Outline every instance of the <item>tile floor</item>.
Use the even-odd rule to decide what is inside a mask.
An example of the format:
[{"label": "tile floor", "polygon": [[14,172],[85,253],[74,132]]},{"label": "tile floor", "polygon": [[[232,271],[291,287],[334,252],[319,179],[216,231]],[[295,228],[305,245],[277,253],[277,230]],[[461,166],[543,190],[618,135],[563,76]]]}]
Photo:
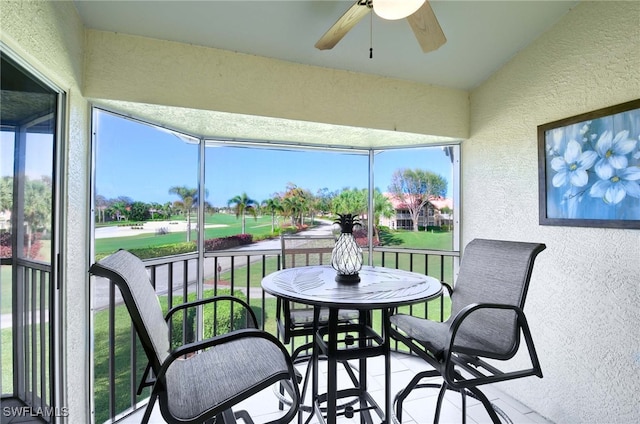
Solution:
[{"label": "tile floor", "polygon": [[[552,424],[524,405],[491,386],[484,386],[483,391],[492,402],[507,415],[513,424]],[[402,424],[432,423],[438,389],[422,389],[414,391],[405,401]],[[257,424],[277,419],[279,415],[277,401],[271,389],[269,389],[240,404],[238,409],[246,409]],[[394,394],[404,387],[417,371],[426,369],[427,365],[418,358],[403,354],[393,353],[392,358],[392,393]],[[384,363],[382,357],[368,359],[369,391],[379,405],[384,405]],[[442,409],[440,423],[462,423],[460,395],[456,393],[447,393]],[[473,398],[467,397],[467,424],[483,424],[491,422],[481,403]],[[119,422],[129,424],[139,423],[144,411],[142,410]],[[339,424],[360,423],[359,417],[357,413],[354,418],[339,417]],[[151,420],[152,423],[164,423],[156,404]],[[340,372],[345,373],[339,381],[347,379],[346,372],[339,367]],[[306,422],[308,413],[303,415]],[[315,418],[309,423],[316,424]]]}]

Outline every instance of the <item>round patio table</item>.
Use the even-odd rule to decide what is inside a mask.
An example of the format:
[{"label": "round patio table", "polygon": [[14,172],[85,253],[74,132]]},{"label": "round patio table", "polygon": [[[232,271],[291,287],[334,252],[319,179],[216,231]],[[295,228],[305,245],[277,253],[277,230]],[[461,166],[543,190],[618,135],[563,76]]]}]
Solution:
[{"label": "round patio table", "polygon": [[[370,413],[373,409],[384,423],[390,423],[392,403],[390,389],[390,361],[389,318],[394,308],[429,300],[441,294],[443,285],[436,279],[422,274],[383,267],[364,266],[359,273],[361,281],[357,283],[340,283],[335,281],[336,271],[330,266],[309,266],[279,270],[263,278],[262,287],[268,293],[286,300],[313,305],[315,313],[314,339],[312,359],[313,370],[312,393],[314,414],[322,422],[334,424],[338,415],[350,416],[358,411],[364,414],[367,422],[372,422]],[[366,358],[384,355],[385,365],[385,409],[380,408],[367,391],[366,372]],[[357,388],[337,390],[337,362],[359,358],[359,375]],[[321,352],[327,357],[328,368],[327,379],[327,393],[318,394],[318,359]],[[358,323],[338,324],[338,309],[353,309],[361,311]],[[337,411],[337,398],[356,397],[360,399],[360,407],[356,410],[350,407]],[[370,315],[373,310],[382,310],[382,335],[371,329]],[[329,320],[325,327],[318,327],[320,308],[329,308]],[[339,337],[348,333],[356,336]],[[326,409],[319,406],[326,402]]]}]

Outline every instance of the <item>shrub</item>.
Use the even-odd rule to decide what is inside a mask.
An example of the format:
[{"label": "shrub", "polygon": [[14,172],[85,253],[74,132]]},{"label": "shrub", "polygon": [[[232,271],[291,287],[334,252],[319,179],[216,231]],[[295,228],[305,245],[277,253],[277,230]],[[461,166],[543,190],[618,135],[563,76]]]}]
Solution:
[{"label": "shrub", "polygon": [[197,246],[195,241],[191,242],[184,242],[151,247],[146,248],[130,249],[129,251],[141,259],[145,259],[169,256],[177,255],[196,251]]},{"label": "shrub", "polygon": [[[178,255],[196,251],[196,242],[180,242],[182,243],[177,243],[144,248],[127,249],[134,255],[141,259],[146,259]],[[96,262],[103,258],[110,255],[111,253],[96,254]]]},{"label": "shrub", "polygon": [[[42,245],[41,240],[41,233],[33,233],[31,236],[31,243],[29,247],[29,237],[26,233],[24,236],[24,246],[23,255],[28,258],[37,259]],[[9,232],[2,232],[0,235],[0,257],[12,257],[12,234]]]},{"label": "shrub", "polygon": [[289,227],[284,227],[280,229],[280,234],[284,234],[286,235],[290,234],[294,234],[297,232],[297,228],[295,227],[287,226]]},{"label": "shrub", "polygon": [[251,244],[253,241],[253,235],[249,234],[239,234],[236,235],[218,238],[208,239],[204,241],[205,251],[221,250],[228,249],[236,247],[243,245]]},{"label": "shrub", "polygon": [[[368,230],[364,229],[353,230],[353,235],[356,240],[356,242],[359,246],[363,247],[368,246],[368,240],[367,231]],[[380,245],[379,239],[376,237],[373,241],[373,246],[377,246]]]},{"label": "shrub", "polygon": [[12,248],[11,233],[7,232],[4,232],[0,233],[0,257],[11,257],[12,255]]}]

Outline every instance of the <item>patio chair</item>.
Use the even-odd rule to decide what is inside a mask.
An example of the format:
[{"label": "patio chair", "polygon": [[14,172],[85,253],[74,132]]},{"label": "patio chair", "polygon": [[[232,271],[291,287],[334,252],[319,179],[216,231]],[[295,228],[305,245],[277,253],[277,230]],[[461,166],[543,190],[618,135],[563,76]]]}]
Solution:
[{"label": "patio chair", "polygon": [[[313,306],[277,299],[276,319],[278,332],[285,344],[290,344],[294,349],[291,356],[294,363],[302,363],[311,359],[309,353],[313,345],[314,315]],[[336,240],[333,235],[281,235],[281,269],[305,266],[320,265],[327,265],[331,263],[331,254]],[[359,312],[355,310],[339,310],[339,323],[348,323],[359,319]],[[318,326],[322,327],[327,325],[329,317],[329,310],[321,307]],[[310,374],[310,367],[307,366],[304,379],[300,378],[303,382],[302,399],[305,397]],[[346,360],[343,364],[353,382],[358,381],[351,367]],[[294,343],[295,338],[303,338],[304,342],[295,348]],[[309,407],[302,405],[301,409],[309,411]]]},{"label": "patio chair", "polygon": [[[285,348],[273,335],[257,329],[257,321],[254,313],[246,302],[233,296],[220,296],[188,302],[174,307],[163,317],[159,300],[151,284],[143,262],[132,254],[122,249],[96,263],[89,269],[91,274],[109,279],[119,287],[123,298],[155,378],[150,397],[142,422],[148,423],[156,398],[158,399],[162,416],[168,423],[197,423],[214,420],[218,423],[235,423],[237,418],[253,422],[246,411],[232,411],[233,406],[280,381],[291,398],[291,408],[280,418],[272,422],[289,422],[296,416],[299,402],[299,391],[295,378],[295,371],[289,355]],[[203,340],[196,341],[172,349],[168,322],[177,311],[183,313],[189,308],[229,301],[232,309],[239,308],[245,311],[246,328],[235,330]]]},{"label": "patio chair", "polygon": [[[542,378],[542,373],[529,328],[523,309],[535,258],[546,246],[542,244],[507,241],[475,239],[467,245],[462,258],[458,276],[454,289],[445,284],[451,298],[451,315],[447,321],[441,323],[403,314],[396,314],[391,317],[391,336],[407,345],[412,351],[431,365],[434,369],[418,373],[403,390],[398,393],[394,401],[396,417],[401,421],[403,402],[414,388],[440,388],[435,411],[434,423],[438,423],[442,404],[446,389],[460,392],[462,400],[462,422],[466,421],[466,394],[481,401],[494,424],[500,423],[498,414],[505,416],[502,411],[492,405],[477,386],[535,375]],[[526,343],[531,367],[514,366],[510,361],[519,350],[521,333]],[[421,382],[424,378],[441,377],[443,382]]]},{"label": "patio chair", "polygon": [[[336,240],[333,235],[282,235],[281,240],[281,269],[317,265],[327,265],[331,263],[331,255]],[[276,317],[278,330],[285,344],[291,343],[294,337],[311,337],[313,332],[313,323],[314,314],[313,307],[303,304],[286,301],[278,299]],[[344,322],[358,318],[358,311],[340,311],[340,319]],[[303,352],[311,349],[311,343],[306,343],[296,348],[291,356],[294,360]],[[328,309],[322,308],[320,315],[321,324],[328,322]]]}]

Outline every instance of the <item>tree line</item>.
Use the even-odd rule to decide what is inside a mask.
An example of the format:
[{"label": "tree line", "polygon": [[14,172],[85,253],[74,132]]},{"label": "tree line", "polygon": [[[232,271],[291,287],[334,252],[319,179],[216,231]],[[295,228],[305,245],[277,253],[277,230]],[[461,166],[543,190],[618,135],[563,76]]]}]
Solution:
[{"label": "tree line", "polygon": [[[272,194],[268,199],[260,200],[253,199],[245,192],[238,194],[227,201],[226,208],[214,207],[205,201],[204,204],[206,213],[225,212],[234,213],[237,218],[242,220],[242,233],[245,233],[247,216],[256,218],[260,215],[270,215],[273,233],[279,217],[292,226],[302,225],[306,217],[312,222],[316,217],[348,213],[360,216],[363,222],[368,215],[368,189],[346,188],[332,191],[327,188],[323,188],[314,193],[293,183],[288,183],[283,191]],[[113,199],[107,199],[103,196],[97,195],[95,200],[96,216],[98,222],[119,220],[138,221],[146,221],[150,219],[169,219],[173,216],[184,214],[187,221],[188,231],[191,226],[191,213],[199,206],[198,189],[184,186],[177,186],[169,188],[169,193],[178,197],[175,201],[162,204],[139,202],[124,196]],[[407,208],[414,223],[414,230],[418,231],[418,219],[420,211],[431,198],[445,196],[447,189],[447,182],[445,178],[427,170],[402,168],[395,171],[388,189],[391,198],[395,199]],[[390,217],[396,213],[391,200],[376,187],[373,198],[375,226],[378,226],[380,217]]]},{"label": "tree line", "polygon": [[[20,182],[22,191],[21,218],[25,226],[24,243],[24,256],[32,258],[36,258],[40,247],[38,240],[49,234],[51,228],[52,188],[52,181],[50,177],[44,175],[39,179],[33,179],[25,175]],[[0,213],[7,217],[14,217],[14,183],[14,177],[4,176],[0,178]],[[0,250],[4,246],[3,256],[10,255],[9,251],[11,240],[10,231],[0,231]],[[9,223],[9,228],[14,224]]]}]

